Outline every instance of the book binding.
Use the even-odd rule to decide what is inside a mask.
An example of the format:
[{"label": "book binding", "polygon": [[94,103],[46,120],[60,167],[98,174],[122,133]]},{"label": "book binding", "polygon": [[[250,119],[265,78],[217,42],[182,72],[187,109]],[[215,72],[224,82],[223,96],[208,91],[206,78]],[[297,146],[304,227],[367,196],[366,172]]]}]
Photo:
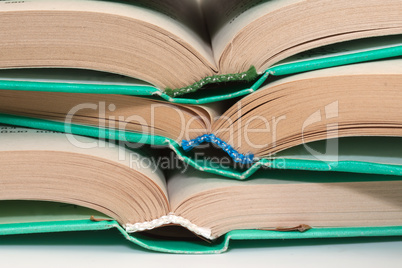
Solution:
[{"label": "book binding", "polygon": [[144,222],[132,224],[125,224],[124,227],[127,233],[131,233],[138,232],[146,230],[150,230],[166,225],[174,224],[179,225],[198,235],[210,240],[216,239],[213,237],[209,228],[200,227],[192,223],[188,220],[182,217],[174,215],[173,213],[169,213],[169,214],[153,220],[151,221]]},{"label": "book binding", "polygon": [[201,144],[206,142],[218,145],[221,149],[227,153],[236,163],[245,164],[250,164],[254,162],[255,161],[254,156],[252,153],[244,154],[240,153],[236,150],[230,145],[224,141],[220,139],[213,134],[205,134],[201,136],[200,136],[195,139],[189,140],[190,141],[184,140],[183,140],[181,145],[183,149],[183,150],[188,151],[192,149]]}]

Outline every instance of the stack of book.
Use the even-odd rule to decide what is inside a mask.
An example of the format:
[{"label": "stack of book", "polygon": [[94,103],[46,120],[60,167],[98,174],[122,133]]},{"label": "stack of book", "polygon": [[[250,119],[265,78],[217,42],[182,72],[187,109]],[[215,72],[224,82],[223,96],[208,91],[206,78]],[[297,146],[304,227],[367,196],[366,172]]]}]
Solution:
[{"label": "stack of book", "polygon": [[117,229],[128,239],[141,246],[158,251],[192,253],[215,253],[227,250],[230,240],[273,239],[402,235],[402,52],[402,5],[400,0],[371,1],[321,0],[150,1],[48,0],[6,1],[0,1],[0,161],[0,235],[67,231]]}]

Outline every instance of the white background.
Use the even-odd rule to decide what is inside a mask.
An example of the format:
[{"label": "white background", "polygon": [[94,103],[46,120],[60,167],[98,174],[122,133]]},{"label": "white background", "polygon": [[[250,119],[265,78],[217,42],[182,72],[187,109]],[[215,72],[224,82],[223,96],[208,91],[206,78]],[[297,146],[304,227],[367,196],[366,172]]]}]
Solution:
[{"label": "white background", "polygon": [[216,255],[181,255],[157,253],[145,250],[125,240],[117,230],[109,230],[105,231],[62,233],[0,236],[0,267],[84,267],[88,268],[117,267],[173,267],[177,268],[198,267],[254,267],[255,265],[267,267],[355,267],[402,267],[402,237],[362,238],[301,240],[285,241],[278,240],[264,241],[232,242],[229,252]]}]

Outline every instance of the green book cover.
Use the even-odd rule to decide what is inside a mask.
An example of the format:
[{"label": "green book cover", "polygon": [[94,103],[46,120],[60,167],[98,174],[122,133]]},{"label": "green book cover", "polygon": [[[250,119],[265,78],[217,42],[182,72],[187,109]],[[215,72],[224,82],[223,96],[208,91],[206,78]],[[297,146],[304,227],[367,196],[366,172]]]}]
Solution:
[{"label": "green book cover", "polygon": [[153,239],[150,237],[139,234],[127,234],[125,230],[116,222],[95,222],[88,220],[71,220],[69,221],[56,221],[44,222],[5,224],[0,224],[0,235],[21,235],[33,233],[70,232],[75,231],[97,231],[97,235],[102,236],[102,230],[115,228],[121,232],[124,238],[138,245],[151,251],[185,254],[213,254],[222,253],[228,250],[230,246],[230,242],[236,240],[240,241],[253,240],[272,240],[274,245],[275,240],[294,239],[309,239],[332,238],[340,239],[350,237],[369,237],[398,236],[402,236],[402,226],[374,227],[328,228],[318,228],[301,233],[297,232],[278,232],[258,230],[243,230],[231,231],[218,240],[213,243],[208,243],[204,241],[193,241],[163,240]]}]

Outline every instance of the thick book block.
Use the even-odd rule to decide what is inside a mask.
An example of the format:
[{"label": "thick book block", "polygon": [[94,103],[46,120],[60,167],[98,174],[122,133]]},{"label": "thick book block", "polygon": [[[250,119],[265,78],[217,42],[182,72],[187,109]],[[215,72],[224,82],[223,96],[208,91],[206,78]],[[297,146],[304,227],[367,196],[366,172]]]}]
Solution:
[{"label": "thick book block", "polygon": [[[376,1],[326,1],[322,0],[254,1],[226,1],[218,4],[214,1],[188,1],[172,0],[163,3],[141,0],[133,2],[115,1],[92,1],[60,0],[54,1],[32,0],[28,2],[2,2],[0,6],[0,22],[1,27],[0,46],[3,53],[0,62],[0,69],[27,68],[72,68],[101,71],[127,76],[119,82],[106,83],[107,87],[90,81],[73,81],[48,83],[26,80],[16,84],[6,78],[0,85],[4,88],[50,91],[122,94],[137,95],[158,95],[166,100],[177,103],[205,103],[248,94],[256,90],[268,75],[280,75],[401,55],[400,49],[402,29],[401,6],[398,0],[385,0],[380,7]],[[243,83],[242,87],[224,93],[212,88],[209,96],[181,98],[210,84],[237,81]],[[348,44],[336,48],[327,46],[343,42]],[[318,55],[329,55],[319,60],[314,60]],[[325,50],[310,51],[323,46]],[[135,81],[133,77],[149,83]],[[313,60],[306,61],[306,54]],[[361,40],[354,43],[347,43],[352,40]],[[306,52],[302,57],[298,56],[300,52]]]},{"label": "thick book block", "polygon": [[166,252],[189,253],[217,253],[227,250],[230,240],[319,238],[365,236],[388,236],[401,234],[401,198],[402,181],[399,176],[342,173],[340,172],[272,171],[257,172],[251,179],[244,181],[225,180],[222,176],[200,172],[190,168],[183,170],[169,170],[166,177],[155,164],[140,165],[150,160],[150,156],[139,150],[128,149],[112,143],[106,143],[101,146],[93,146],[99,141],[90,138],[40,130],[9,127],[2,127],[0,135],[0,161],[3,167],[0,172],[0,205],[2,209],[0,220],[0,235],[110,229],[115,227],[129,240],[148,249]]}]

